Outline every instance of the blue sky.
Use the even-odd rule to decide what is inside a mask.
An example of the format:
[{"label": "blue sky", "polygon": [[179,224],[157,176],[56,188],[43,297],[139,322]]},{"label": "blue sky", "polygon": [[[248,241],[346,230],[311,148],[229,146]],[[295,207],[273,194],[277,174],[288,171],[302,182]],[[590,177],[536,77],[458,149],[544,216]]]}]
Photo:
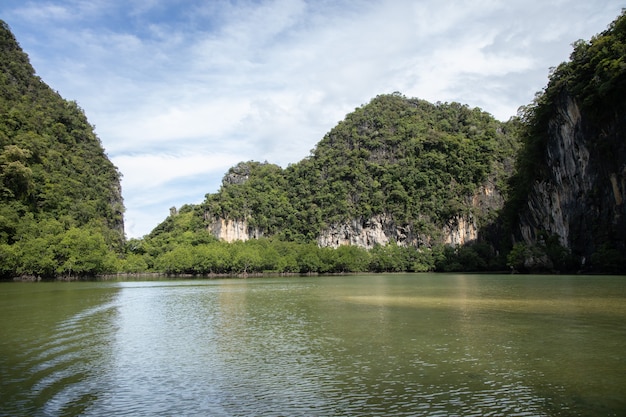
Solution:
[{"label": "blue sky", "polygon": [[347,114],[379,94],[396,92],[434,102],[456,101],[485,110],[505,121],[546,85],[549,69],[568,59],[573,42],[601,33],[620,13],[624,3],[614,0],[455,0],[319,0],[228,0],[1,0],[0,19],[7,22],[41,78],[67,100],[75,100],[83,108],[110,157],[123,174],[122,186],[126,209],[126,236],[138,238],[148,233],[169,214],[169,207],[202,202],[206,193],[217,192],[226,169],[240,161],[253,160],[273,162],[285,167],[306,157],[318,141]]}]

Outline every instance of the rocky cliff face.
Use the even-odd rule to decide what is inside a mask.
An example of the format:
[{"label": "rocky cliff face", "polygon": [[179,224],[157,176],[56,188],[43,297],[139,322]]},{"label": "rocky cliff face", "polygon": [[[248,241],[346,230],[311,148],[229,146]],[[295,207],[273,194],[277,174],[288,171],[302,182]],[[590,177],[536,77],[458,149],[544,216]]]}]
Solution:
[{"label": "rocky cliff face", "polygon": [[263,232],[257,228],[250,227],[246,220],[234,220],[219,218],[213,218],[209,224],[208,229],[213,235],[219,239],[230,243],[236,241],[245,241],[251,239],[256,239],[263,236]]},{"label": "rocky cliff face", "polygon": [[351,221],[334,224],[327,229],[321,232],[317,240],[320,247],[331,247],[336,248],[343,245],[352,245],[370,249],[377,245],[385,245],[391,241],[395,241],[399,246],[418,246],[420,242],[419,236],[415,234],[410,226],[403,227],[396,225],[392,217],[385,214],[374,216],[368,219],[352,219]]},{"label": "rocky cliff face", "polygon": [[[468,214],[459,214],[448,220],[440,230],[428,233],[411,224],[398,224],[390,214],[381,214],[366,218],[356,218],[349,221],[337,223],[320,232],[317,242],[320,247],[331,247],[336,248],[343,245],[350,245],[371,249],[377,245],[385,245],[393,241],[400,246],[428,247],[436,243],[443,243],[452,246],[470,244],[479,238],[480,218],[489,217],[489,213],[502,208],[504,201],[502,196],[495,186],[492,180],[488,180],[478,188],[476,192],[465,199]],[[265,235],[264,231],[259,228],[251,227],[246,220],[234,220],[210,215],[206,217],[208,228],[212,235],[225,242],[242,241],[259,238]]]},{"label": "rocky cliff face", "polygon": [[[480,232],[480,219],[488,218],[492,212],[501,209],[505,201],[495,186],[492,180],[488,180],[478,188],[476,192],[464,200],[470,214],[459,214],[451,218],[437,231],[429,233],[411,224],[398,224],[390,214],[381,214],[368,218],[356,218],[349,221],[337,223],[320,232],[317,242],[320,247],[331,247],[336,248],[343,245],[350,245],[371,249],[377,245],[385,245],[392,242],[404,247],[429,247],[437,242],[453,246],[469,244],[478,240]],[[209,215],[206,218],[208,225],[207,229],[217,238],[227,242],[244,241],[261,237],[266,235],[262,229],[250,226],[246,220],[235,220]]]},{"label": "rocky cliff face", "polygon": [[[452,246],[469,244],[476,241],[479,236],[479,225],[476,217],[471,214],[459,214],[450,219],[439,231],[432,234],[426,233],[411,225],[398,225],[390,215],[383,214],[367,219],[352,219],[351,221],[335,224],[320,233],[317,241],[319,246],[336,248],[342,245],[353,245],[370,249],[377,245],[385,245],[392,241],[400,246],[427,247],[434,243],[442,243]],[[485,215],[488,211],[501,209],[505,200],[490,180],[479,187],[475,194],[465,199],[471,213],[475,211]]]},{"label": "rocky cliff face", "polygon": [[476,241],[478,237],[478,228],[475,219],[472,215],[458,215],[451,219],[444,227],[442,231],[444,243],[450,246],[464,245]]},{"label": "rocky cliff face", "polygon": [[[411,225],[399,226],[388,215],[379,215],[368,219],[354,219],[349,222],[335,224],[322,232],[317,240],[319,247],[331,247],[336,248],[343,245],[351,245],[371,249],[377,245],[383,246],[393,241],[401,247],[411,246],[416,247],[429,246],[434,239],[426,233],[419,233]],[[478,236],[478,229],[473,216],[463,216],[459,215],[450,220],[442,229],[443,243],[451,246],[462,245],[475,241]]]},{"label": "rocky cliff face", "polygon": [[[549,174],[542,180],[535,183],[528,197],[527,210],[522,213],[520,228],[524,240],[529,243],[537,240],[538,232],[545,231],[558,236],[561,244],[565,246],[569,246],[570,227],[575,216],[582,214],[575,207],[581,203],[580,198],[590,192],[592,188],[592,174],[589,170],[589,153],[583,136],[581,123],[582,117],[577,103],[567,95],[563,100],[550,124],[550,130],[549,134],[552,140],[548,143],[547,156],[547,165]],[[577,223],[584,219],[579,218]]]},{"label": "rocky cliff face", "polygon": [[626,190],[626,144],[624,140],[626,129],[626,115],[616,109],[614,114],[600,123],[587,117],[581,112],[579,103],[566,93],[562,93],[555,105],[555,112],[549,123],[545,169],[543,177],[534,183],[528,196],[526,206],[519,216],[521,237],[529,244],[536,244],[543,232],[558,236],[560,243],[583,261],[606,242],[616,242],[623,245],[626,238],[626,206],[623,201]]}]

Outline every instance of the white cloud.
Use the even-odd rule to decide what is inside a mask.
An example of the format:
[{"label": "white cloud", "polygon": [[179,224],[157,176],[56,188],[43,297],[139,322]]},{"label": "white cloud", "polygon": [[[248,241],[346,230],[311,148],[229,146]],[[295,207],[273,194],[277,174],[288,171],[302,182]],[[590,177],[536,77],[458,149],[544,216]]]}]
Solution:
[{"label": "white cloud", "polygon": [[168,208],[174,206],[179,207],[183,204],[196,204],[202,202],[205,194],[211,189],[216,190],[224,173],[239,160],[237,155],[213,153],[196,154],[182,152],[178,154],[139,154],[121,155],[111,158],[113,163],[123,172],[122,189],[127,209],[125,227],[128,237],[138,237],[146,234],[165,218],[169,213]]},{"label": "white cloud", "polygon": [[[97,17],[103,17],[111,3],[105,0],[79,0],[57,1],[52,0],[46,1],[18,1],[6,0],[8,16],[17,16],[33,24],[41,25],[48,24],[70,23],[79,20]],[[15,3],[15,7],[11,7],[11,3]]]},{"label": "white cloud", "polygon": [[107,136],[121,139],[111,144],[109,150],[113,153],[139,151],[143,149],[158,148],[168,146],[177,151],[186,151],[185,146],[191,146],[197,148],[203,148],[211,142],[216,142],[213,146],[221,149],[228,148],[225,143],[220,143],[220,138],[229,137],[236,134],[241,120],[249,114],[249,103],[242,100],[234,100],[226,98],[209,101],[203,101],[198,98],[194,98],[187,103],[181,100],[173,101],[168,105],[168,101],[160,99],[157,103],[144,103],[148,107],[129,114],[117,114],[113,124],[104,131]]},{"label": "white cloud", "polygon": [[545,85],[549,68],[568,58],[572,42],[600,32],[619,14],[622,4],[616,0],[546,2],[542,0],[482,0],[469,3],[461,0],[313,1],[296,0],[226,1],[187,0],[183,5],[163,0],[55,0],[43,1],[3,0],[0,11],[31,58],[38,74],[67,99],[76,100],[84,108],[112,159],[122,172],[128,235],[137,237],[148,232],[167,215],[169,206],[200,201],[206,192],[215,192],[226,169],[238,161],[256,159],[287,165],[299,161],[346,114],[378,94],[396,91],[432,101],[457,101],[485,109],[500,119],[509,119]]},{"label": "white cloud", "polygon": [[60,21],[72,19],[72,14],[70,10],[64,7],[52,4],[45,4],[38,7],[29,7],[17,11],[16,14],[23,16],[26,19],[34,21],[51,20],[55,20]]},{"label": "white cloud", "polygon": [[124,173],[124,186],[130,189],[137,190],[144,188],[157,188],[170,182],[186,178],[208,174],[222,174],[228,168],[238,161],[237,155],[219,154],[198,154],[183,153],[179,154],[156,154],[122,155],[112,158],[113,163]]}]

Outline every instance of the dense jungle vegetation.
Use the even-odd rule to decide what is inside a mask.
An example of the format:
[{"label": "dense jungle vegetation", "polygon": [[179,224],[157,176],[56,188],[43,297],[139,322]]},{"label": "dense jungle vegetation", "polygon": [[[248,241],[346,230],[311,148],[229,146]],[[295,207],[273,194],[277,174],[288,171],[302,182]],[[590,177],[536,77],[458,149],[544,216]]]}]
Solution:
[{"label": "dense jungle vegetation", "polygon": [[95,135],[82,110],[73,102],[64,100],[38,77],[6,24],[0,21],[0,276],[29,275],[48,277],[98,272],[115,269],[117,259],[116,252],[121,250],[123,243],[123,207],[119,182],[120,174],[106,156],[100,141]]},{"label": "dense jungle vegetation", "polygon": [[203,210],[202,206],[187,205],[182,207],[177,215],[169,217],[149,235],[141,239],[129,239],[126,255],[119,269],[124,272],[135,273],[147,271],[158,271],[173,274],[238,274],[268,272],[281,273],[335,273],[368,271],[377,272],[486,270],[494,266],[488,264],[489,246],[481,244],[470,247],[456,248],[440,245],[430,248],[401,247],[393,243],[385,246],[378,246],[369,251],[356,246],[342,246],[338,248],[320,247],[314,242],[301,242],[287,241],[276,237],[255,239],[230,243],[219,241],[203,229],[201,217]]},{"label": "dense jungle vegetation", "polygon": [[[243,274],[261,272],[321,273],[363,271],[473,271],[523,269],[528,256],[548,256],[555,270],[572,270],[581,266],[553,235],[533,245],[513,241],[517,214],[532,183],[541,176],[547,139],[546,131],[559,96],[567,88],[595,122],[624,109],[626,78],[626,15],[622,14],[606,31],[588,41],[576,41],[570,60],[552,71],[547,88],[508,122],[499,122],[483,110],[458,103],[431,103],[397,94],[380,95],[348,115],[319,142],[308,157],[285,168],[266,162],[244,161],[226,172],[219,192],[208,194],[203,204],[183,206],[143,238],[124,241],[119,173],[106,156],[86,117],[76,103],[64,100],[39,79],[5,23],[0,28],[0,278],[82,276],[119,272],[163,272],[173,274]],[[351,219],[366,219],[383,214],[391,217],[397,226],[413,230],[421,239],[418,245],[405,247],[395,242],[368,250],[354,246],[341,246],[336,249],[317,246],[320,231]],[[453,216],[472,215],[482,232],[474,244],[454,247],[442,243],[441,229]],[[265,237],[231,244],[216,240],[206,228],[216,218],[245,220],[250,228],[260,230]],[[595,253],[597,271],[625,272],[624,248],[609,241]],[[507,203],[503,210],[493,206],[477,207],[468,203],[483,184],[491,184]],[[602,150],[610,162],[611,147]]]},{"label": "dense jungle vegetation", "polygon": [[[284,169],[274,164],[251,161],[237,164],[224,175],[221,189],[216,194],[208,194],[203,204],[185,206],[176,214],[169,217],[141,241],[134,241],[127,258],[129,271],[146,269],[171,273],[207,274],[273,271],[277,272],[420,271],[482,271],[507,269],[506,258],[485,240],[461,247],[446,246],[438,239],[442,226],[454,215],[470,212],[485,227],[496,220],[498,212],[489,207],[472,209],[468,201],[479,186],[487,181],[493,182],[500,193],[505,194],[519,144],[515,138],[520,126],[516,119],[503,124],[479,109],[456,103],[432,103],[395,94],[379,96],[352,112],[319,142],[309,157]],[[335,249],[317,247],[316,240],[321,230],[335,223],[357,218],[365,219],[382,213],[392,216],[398,224],[411,227],[433,240],[420,246],[404,246],[394,242],[368,250],[354,246],[341,246]],[[249,227],[260,229],[267,238],[229,244],[217,241],[205,231],[213,218],[245,219]]]}]

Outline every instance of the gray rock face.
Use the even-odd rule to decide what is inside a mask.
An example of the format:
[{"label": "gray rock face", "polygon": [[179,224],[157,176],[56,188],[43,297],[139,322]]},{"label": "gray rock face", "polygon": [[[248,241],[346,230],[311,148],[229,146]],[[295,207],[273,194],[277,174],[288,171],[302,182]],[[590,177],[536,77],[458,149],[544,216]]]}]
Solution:
[{"label": "gray rock face", "polygon": [[371,249],[377,244],[384,245],[394,240],[400,245],[404,246],[416,243],[416,238],[410,231],[396,226],[392,218],[385,214],[374,216],[369,219],[353,219],[349,222],[335,224],[323,231],[318,238],[318,245],[322,247],[331,247],[336,248],[343,245],[351,245]]},{"label": "gray rock face", "polygon": [[245,183],[248,179],[251,172],[251,168],[249,163],[245,162],[240,162],[235,166],[229,169],[229,170],[224,176],[222,180],[222,185],[236,185]]},{"label": "gray rock face", "polygon": [[263,236],[263,232],[257,228],[250,228],[246,220],[234,220],[218,218],[214,218],[208,228],[213,235],[219,239],[230,243],[236,241],[246,241],[250,239],[256,239]]},{"label": "gray rock face", "polygon": [[[415,226],[398,224],[390,214],[380,214],[367,218],[356,218],[346,222],[336,223],[321,231],[318,237],[317,242],[320,247],[331,247],[336,248],[343,245],[350,245],[371,249],[377,245],[385,245],[393,241],[400,246],[429,247],[435,243],[444,243],[452,246],[468,244],[478,239],[479,231],[479,225],[475,216],[471,214],[459,214],[450,219],[442,228],[433,235],[417,229]],[[263,229],[249,227],[247,220],[236,220],[213,217],[209,223],[208,230],[217,238],[228,242],[241,241],[258,238],[265,235]],[[470,209],[468,212],[478,211],[483,212],[500,209],[505,201],[492,182],[488,181],[478,189],[474,195],[466,198],[466,203]]]},{"label": "gray rock face", "polygon": [[526,242],[532,244],[538,241],[540,233],[544,231],[558,236],[560,243],[574,254],[583,258],[591,255],[602,242],[626,240],[626,206],[623,201],[626,188],[626,142],[624,136],[626,125],[626,116],[616,111],[614,116],[600,124],[591,122],[580,110],[579,106],[569,95],[563,94],[556,106],[556,112],[549,125],[546,159],[544,176],[532,186],[525,209],[520,213],[520,234]]},{"label": "gray rock face", "polygon": [[[386,214],[380,214],[367,219],[354,219],[350,221],[331,225],[328,229],[322,231],[318,238],[318,246],[336,248],[342,245],[352,245],[370,249],[377,245],[385,245],[391,241],[395,242],[400,246],[427,247],[435,243],[442,243],[453,246],[471,243],[478,239],[479,227],[476,218],[471,214],[459,214],[450,219],[435,236],[416,229],[413,225],[398,225],[392,217]],[[493,184],[488,181],[480,187],[474,195],[466,199],[467,206],[471,208],[470,212],[474,209],[483,211],[501,208],[504,202],[502,197]]]},{"label": "gray rock face", "polygon": [[528,210],[522,213],[520,228],[522,236],[527,243],[536,242],[538,231],[545,231],[558,236],[561,244],[567,247],[569,245],[570,225],[578,211],[576,207],[580,202],[581,197],[589,193],[592,187],[592,179],[589,170],[589,153],[581,129],[581,114],[577,104],[570,97],[566,97],[550,124],[550,139],[547,151],[547,160],[549,171],[549,175],[541,181],[534,184],[528,198],[527,206]]}]

